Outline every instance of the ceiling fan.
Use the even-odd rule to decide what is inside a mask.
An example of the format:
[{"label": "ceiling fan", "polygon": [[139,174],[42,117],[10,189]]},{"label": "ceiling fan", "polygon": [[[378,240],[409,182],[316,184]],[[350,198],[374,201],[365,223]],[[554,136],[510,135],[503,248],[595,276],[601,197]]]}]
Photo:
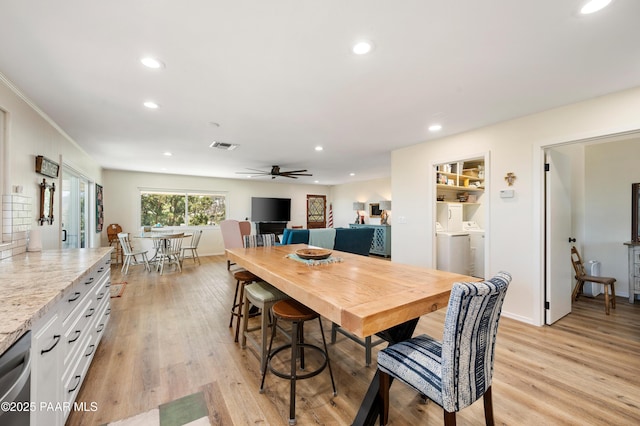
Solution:
[{"label": "ceiling fan", "polygon": [[248,168],[248,170],[252,170],[255,172],[236,172],[242,174],[248,174],[256,176],[271,176],[272,180],[279,176],[282,177],[286,177],[295,179],[299,176],[313,176],[309,172],[308,174],[306,169],[301,170],[283,171],[280,170],[280,166],[276,165],[273,165],[271,171],[265,171],[254,169]]}]

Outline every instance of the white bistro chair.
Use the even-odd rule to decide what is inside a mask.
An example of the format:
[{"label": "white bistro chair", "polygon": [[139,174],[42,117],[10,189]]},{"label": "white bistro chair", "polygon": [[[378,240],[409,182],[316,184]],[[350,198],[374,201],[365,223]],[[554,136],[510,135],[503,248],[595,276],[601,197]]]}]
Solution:
[{"label": "white bistro chair", "polygon": [[[198,255],[197,250],[201,236],[203,231],[201,230],[196,230],[193,234],[190,244],[186,245],[187,246],[182,246],[182,260],[184,261],[185,258],[192,258],[195,265],[197,259],[197,263],[200,264],[199,256]],[[190,256],[186,256],[187,251],[190,251]]]},{"label": "white bistro chair", "polygon": [[131,245],[129,238],[129,233],[122,232],[117,234],[118,239],[120,243],[122,249],[122,253],[124,258],[123,262],[122,271],[125,275],[128,274],[129,266],[132,265],[139,265],[143,264],[148,272],[151,270],[146,253],[148,252],[145,250],[134,251]]},{"label": "white bistro chair", "polygon": [[181,272],[181,266],[182,242],[184,237],[184,233],[178,233],[174,234],[161,234],[156,237],[154,235],[154,240],[160,240],[154,243],[158,251],[156,259],[156,270],[159,270],[161,275],[163,274],[165,264],[170,265],[175,265],[177,269]]}]

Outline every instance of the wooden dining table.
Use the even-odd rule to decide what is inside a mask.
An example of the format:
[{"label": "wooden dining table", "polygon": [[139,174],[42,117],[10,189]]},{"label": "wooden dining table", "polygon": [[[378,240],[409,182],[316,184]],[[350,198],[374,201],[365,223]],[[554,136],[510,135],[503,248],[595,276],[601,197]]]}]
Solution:
[{"label": "wooden dining table", "polygon": [[[362,256],[334,250],[331,256],[336,262],[311,265],[291,259],[289,255],[300,249],[310,248],[305,244],[295,244],[269,247],[233,248],[226,250],[228,259],[243,267],[315,311],[324,317],[360,337],[370,336],[375,334],[392,344],[410,338],[421,316],[447,306],[453,282],[464,281],[479,281],[473,277],[415,266],[396,263],[378,258]],[[353,425],[374,425],[379,413],[378,397],[378,373],[376,373],[363,400]]]}]

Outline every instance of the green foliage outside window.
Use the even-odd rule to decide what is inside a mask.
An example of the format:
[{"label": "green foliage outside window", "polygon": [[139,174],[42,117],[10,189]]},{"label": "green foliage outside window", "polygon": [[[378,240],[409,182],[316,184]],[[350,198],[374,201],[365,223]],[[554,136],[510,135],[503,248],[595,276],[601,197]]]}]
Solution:
[{"label": "green foliage outside window", "polygon": [[177,194],[163,193],[141,192],[141,226],[153,226],[157,224],[164,226],[175,226],[188,225],[192,226],[215,225],[226,218],[226,209],[225,196],[215,194]]}]

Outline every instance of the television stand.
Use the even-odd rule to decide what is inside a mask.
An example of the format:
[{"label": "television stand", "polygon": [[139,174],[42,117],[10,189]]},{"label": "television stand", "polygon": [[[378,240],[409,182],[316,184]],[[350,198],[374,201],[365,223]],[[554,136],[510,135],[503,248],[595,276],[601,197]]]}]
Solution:
[{"label": "television stand", "polygon": [[288,222],[256,222],[255,225],[257,234],[268,234],[272,233],[276,235],[276,241],[280,243],[279,236],[283,234],[284,230],[286,227]]}]

